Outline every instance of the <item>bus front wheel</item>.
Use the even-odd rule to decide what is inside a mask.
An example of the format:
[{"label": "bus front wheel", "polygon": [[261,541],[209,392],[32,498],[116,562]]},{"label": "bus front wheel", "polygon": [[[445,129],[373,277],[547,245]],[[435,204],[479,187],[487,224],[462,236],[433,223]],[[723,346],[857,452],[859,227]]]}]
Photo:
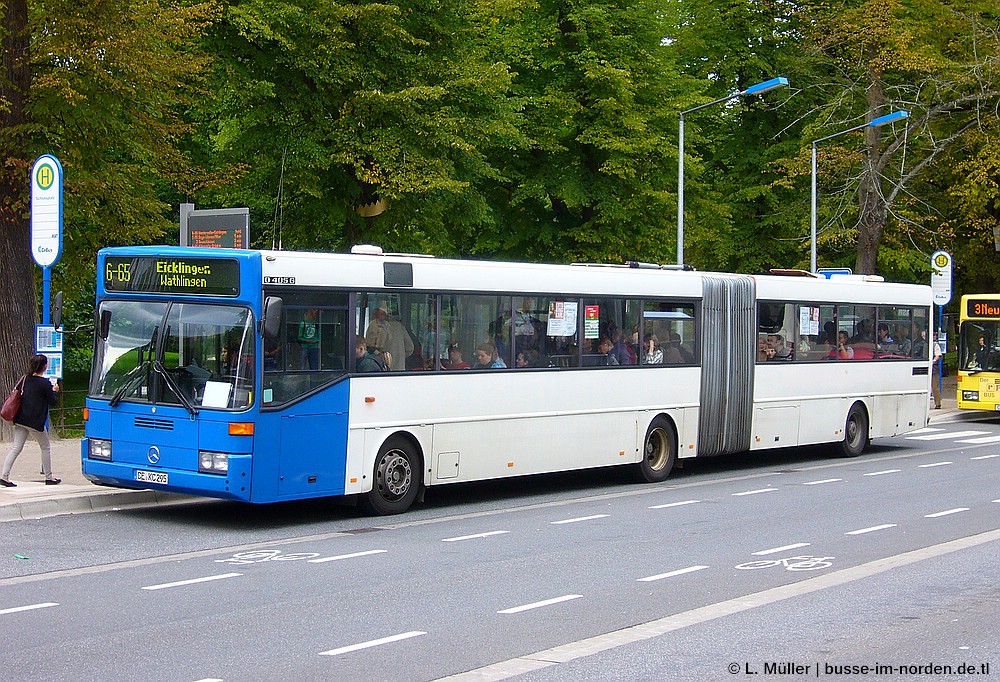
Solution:
[{"label": "bus front wheel", "polygon": [[844,439],[840,444],[840,451],[843,457],[856,457],[862,454],[869,442],[869,422],[866,410],[861,403],[854,403],[849,411],[846,420],[844,432]]},{"label": "bus front wheel", "polygon": [[636,472],[640,481],[654,483],[666,480],[675,464],[677,456],[677,439],[672,424],[665,418],[661,416],[654,419],[649,426],[644,440],[642,458],[636,466]]},{"label": "bus front wheel", "polygon": [[361,498],[362,507],[368,512],[379,515],[390,515],[405,512],[412,504],[418,493],[422,467],[419,456],[413,444],[405,438],[395,437],[389,439],[382,445],[376,458],[373,473],[373,483],[371,491]]}]

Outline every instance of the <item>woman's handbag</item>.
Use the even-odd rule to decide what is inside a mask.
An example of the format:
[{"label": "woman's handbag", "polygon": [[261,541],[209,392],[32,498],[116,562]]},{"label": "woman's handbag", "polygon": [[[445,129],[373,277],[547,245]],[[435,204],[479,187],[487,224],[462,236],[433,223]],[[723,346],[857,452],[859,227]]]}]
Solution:
[{"label": "woman's handbag", "polygon": [[23,376],[21,380],[5,399],[0,410],[0,416],[4,420],[12,423],[20,411],[21,403],[21,397],[25,378]]}]

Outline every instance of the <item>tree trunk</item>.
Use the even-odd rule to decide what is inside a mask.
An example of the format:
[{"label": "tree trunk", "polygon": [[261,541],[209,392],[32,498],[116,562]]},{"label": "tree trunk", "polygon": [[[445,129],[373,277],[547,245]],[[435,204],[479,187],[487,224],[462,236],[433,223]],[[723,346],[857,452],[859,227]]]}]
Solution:
[{"label": "tree trunk", "polygon": [[0,108],[0,228],[0,270],[2,277],[0,292],[0,388],[4,397],[12,387],[16,377],[25,371],[28,357],[34,348],[34,328],[37,318],[35,270],[30,251],[30,234],[28,208],[30,162],[28,158],[26,131],[27,118],[25,106],[30,84],[29,41],[26,0],[10,0],[0,5],[0,15],[4,29],[1,35],[2,63],[0,75],[0,101],[8,105]]},{"label": "tree trunk", "polygon": [[[859,191],[858,237],[856,262],[854,272],[858,274],[876,274],[878,249],[886,224],[888,212],[885,197],[881,190],[881,171],[883,167],[879,128],[866,127],[864,132],[866,155],[865,166],[862,172]],[[879,77],[871,76],[866,93],[868,123],[878,117],[886,102],[883,85]]]}]

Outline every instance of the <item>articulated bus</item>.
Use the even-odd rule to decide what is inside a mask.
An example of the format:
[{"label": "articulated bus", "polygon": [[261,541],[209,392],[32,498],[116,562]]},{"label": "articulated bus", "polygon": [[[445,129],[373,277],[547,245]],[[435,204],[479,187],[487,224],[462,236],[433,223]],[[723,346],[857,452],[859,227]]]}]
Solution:
[{"label": "articulated bus", "polygon": [[994,411],[1000,410],[1000,294],[970,294],[961,297],[957,384],[958,408]]},{"label": "articulated bus", "polygon": [[928,415],[929,360],[926,336],[932,300],[930,287],[870,281],[878,278],[703,273],[638,263],[616,266],[481,262],[388,253],[369,246],[338,254],[162,247],[104,248],[98,257],[95,347],[82,452],[84,474],[95,483],[262,503],[330,496],[353,496],[372,514],[402,513],[430,486],[617,465],[630,466],[641,481],[663,482],[678,459],[826,442],[847,456],[858,456],[871,440],[925,427]]}]

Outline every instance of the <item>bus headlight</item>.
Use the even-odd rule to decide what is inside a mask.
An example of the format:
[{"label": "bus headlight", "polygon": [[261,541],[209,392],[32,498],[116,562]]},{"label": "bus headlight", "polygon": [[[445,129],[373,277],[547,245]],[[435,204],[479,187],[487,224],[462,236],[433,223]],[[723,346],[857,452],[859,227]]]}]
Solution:
[{"label": "bus headlight", "polygon": [[199,471],[203,473],[224,474],[228,474],[228,454],[224,453],[205,451],[199,451]]},{"label": "bus headlight", "polygon": [[111,441],[101,439],[89,438],[89,448],[88,459],[111,461],[112,457],[112,450]]},{"label": "bus headlight", "polygon": [[966,401],[979,401],[979,391],[962,391],[962,399]]}]

